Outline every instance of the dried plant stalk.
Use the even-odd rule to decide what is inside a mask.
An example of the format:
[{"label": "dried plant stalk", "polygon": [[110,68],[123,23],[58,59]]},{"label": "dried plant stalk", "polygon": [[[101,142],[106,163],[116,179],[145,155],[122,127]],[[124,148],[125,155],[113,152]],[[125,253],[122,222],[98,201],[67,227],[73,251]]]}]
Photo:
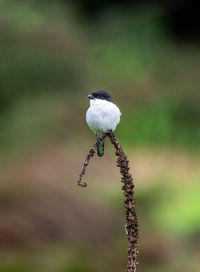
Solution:
[{"label": "dried plant stalk", "polygon": [[[78,185],[82,187],[87,187],[87,183],[86,182],[82,183],[82,178],[85,173],[87,165],[89,164],[89,159],[90,161],[91,157],[93,157],[96,151],[98,143],[98,141],[96,141],[89,151],[89,153],[87,155],[83,165],[80,173],[78,179]],[[103,135],[99,137],[99,140],[101,140],[105,139],[107,135],[104,133],[105,134],[101,134]]]},{"label": "dried plant stalk", "polygon": [[[125,199],[124,204],[126,219],[125,230],[126,228],[126,233],[129,243],[128,253],[128,257],[127,272],[136,272],[137,267],[138,263],[137,264],[138,246],[139,248],[138,240],[139,236],[138,229],[138,222],[136,210],[136,205],[134,195],[134,188],[133,179],[129,171],[129,162],[126,156],[119,143],[115,137],[114,133],[111,131],[106,132],[102,134],[103,135],[99,137],[102,141],[107,135],[110,139],[116,150],[116,154],[118,158],[117,161],[117,166],[120,167],[120,172],[122,176],[121,180],[123,184],[122,189],[124,192]],[[85,173],[85,171],[91,157],[95,154],[98,142],[96,141],[90,150],[86,158],[84,163],[80,174],[78,180],[78,185],[83,186],[81,187],[85,187],[88,185],[85,183],[81,183],[82,178]]]}]

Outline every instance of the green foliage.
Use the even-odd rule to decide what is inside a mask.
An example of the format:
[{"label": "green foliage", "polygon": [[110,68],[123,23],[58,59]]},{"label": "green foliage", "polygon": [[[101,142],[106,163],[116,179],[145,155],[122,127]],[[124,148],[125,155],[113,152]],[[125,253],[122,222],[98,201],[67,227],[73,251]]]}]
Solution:
[{"label": "green foliage", "polygon": [[167,106],[162,104],[149,105],[137,107],[133,111],[128,110],[123,113],[128,121],[123,122],[123,116],[122,119],[122,123],[119,129],[119,135],[121,139],[128,143],[133,145],[150,144],[155,144],[163,143],[167,144],[171,141],[173,121],[172,120],[172,110],[165,107]]},{"label": "green foliage", "polygon": [[200,200],[199,197],[199,184],[190,188],[188,186],[183,190],[177,190],[173,193],[172,189],[168,194],[168,201],[163,201],[163,204],[160,203],[159,207],[156,209],[154,209],[155,215],[154,215],[158,226],[165,230],[169,231],[177,235],[190,235],[199,231],[200,214],[199,213]]},{"label": "green foliage", "polygon": [[[79,104],[86,97],[86,93],[95,88],[104,88],[110,90],[122,112],[122,119],[117,133],[123,142],[131,145],[168,144],[193,146],[199,144],[200,140],[199,115],[199,79],[198,75],[199,67],[200,51],[194,46],[188,46],[175,45],[163,30],[162,25],[162,12],[155,7],[140,9],[123,14],[118,9],[110,9],[103,19],[92,25],[88,24],[81,26],[70,8],[66,8],[60,3],[51,2],[48,6],[46,1],[40,3],[36,1],[21,2],[9,1],[2,1],[0,12],[4,23],[1,32],[0,55],[1,59],[0,76],[0,96],[1,128],[3,132],[1,139],[3,147],[15,133],[17,125],[21,135],[15,139],[15,143],[19,146],[19,137],[22,141],[31,135],[22,134],[26,127],[24,118],[30,119],[31,131],[35,131],[35,142],[42,140],[44,131],[40,129],[52,121],[52,116],[46,108],[45,102],[56,93],[58,100],[63,101],[63,94],[66,98],[66,103],[62,108],[70,108],[70,103],[69,97],[79,96],[74,103]],[[21,110],[15,110],[20,104],[24,100],[28,108],[34,108],[35,104],[43,105],[43,109],[35,114],[24,116],[25,112]],[[57,133],[54,126],[50,126],[49,135]],[[75,121],[76,112],[72,110],[70,121]],[[80,130],[79,123],[74,130]],[[82,136],[85,131],[81,131]]]},{"label": "green foliage", "polygon": [[[80,23],[82,18],[78,17],[72,5],[63,5],[61,1],[25,1],[3,0],[0,3],[0,60],[0,158],[4,163],[14,151],[19,158],[26,149],[27,153],[31,148],[36,147],[36,160],[29,164],[22,160],[19,172],[23,173],[18,179],[25,179],[26,185],[35,184],[39,193],[40,189],[32,173],[37,167],[41,149],[51,146],[53,155],[56,144],[64,144],[63,153],[55,154],[54,162],[49,152],[44,159],[47,165],[39,174],[44,191],[48,190],[47,179],[50,185],[56,184],[56,192],[62,191],[62,198],[65,193],[58,180],[53,180],[49,169],[55,167],[55,173],[61,173],[58,179],[63,179],[69,172],[79,168],[76,163],[81,160],[80,145],[87,151],[84,140],[91,135],[91,141],[95,138],[85,124],[85,112],[88,106],[87,95],[92,89],[101,88],[110,91],[116,103],[120,107],[122,114],[121,122],[115,133],[129,155],[135,147],[147,147],[143,155],[144,163],[150,146],[166,148],[172,147],[169,151],[173,160],[172,148],[192,148],[198,152],[200,145],[200,95],[199,91],[200,49],[194,44],[182,44],[175,41],[164,31],[163,24],[164,13],[156,7],[148,6],[124,12],[116,8],[108,9],[98,21]],[[110,241],[102,238],[102,245],[94,245],[80,252],[80,246],[74,243],[73,247],[61,241],[65,249],[57,252],[55,244],[46,246],[44,252],[36,247],[35,252],[24,252],[18,255],[8,253],[8,258],[2,258],[0,270],[7,272],[68,272],[93,272],[122,270],[126,261],[126,246],[125,235],[121,228],[124,223],[122,209],[123,197],[119,189],[121,185],[112,182],[114,171],[110,176],[111,159],[107,157],[109,148],[106,141],[103,172],[99,162],[89,169],[94,172],[87,193],[88,206],[93,211],[93,203],[98,204],[106,210],[112,209],[113,218]],[[146,271],[178,271],[175,267],[170,268],[168,261],[159,267],[159,260],[162,264],[162,256],[155,253],[156,244],[151,248],[148,243],[152,237],[156,241],[155,233],[151,234],[151,228],[155,231],[163,230],[163,237],[170,233],[178,239],[184,236],[190,237],[198,233],[199,219],[199,172],[195,175],[184,175],[184,184],[179,176],[185,166],[182,162],[177,176],[170,177],[171,170],[168,159],[163,172],[149,178],[149,165],[142,165],[141,175],[148,173],[144,180],[137,176],[136,196],[141,220],[141,232],[146,235],[147,248],[142,250],[141,257],[147,262]],[[18,204],[18,198],[22,199],[22,189],[13,176],[8,169],[9,188],[6,181],[5,189],[6,195],[2,194],[3,204],[14,209],[13,215],[17,218],[12,201]],[[180,272],[186,267],[184,262],[186,251],[180,256],[174,254],[173,250],[163,239],[169,253],[170,249],[180,264]],[[74,187],[70,187],[75,177],[66,177],[72,199],[76,198]],[[152,255],[158,264],[154,270],[151,266]],[[153,157],[150,169],[161,159]],[[25,191],[25,195],[28,199],[30,191]],[[62,173],[62,163],[67,167]],[[77,205],[81,205],[81,200],[77,198]],[[57,155],[61,168],[56,163]],[[24,211],[19,204],[19,213]],[[96,188],[98,195],[93,194]],[[146,256],[145,250],[151,255]],[[47,252],[50,247],[53,252]],[[8,226],[12,227],[8,220]]]}]

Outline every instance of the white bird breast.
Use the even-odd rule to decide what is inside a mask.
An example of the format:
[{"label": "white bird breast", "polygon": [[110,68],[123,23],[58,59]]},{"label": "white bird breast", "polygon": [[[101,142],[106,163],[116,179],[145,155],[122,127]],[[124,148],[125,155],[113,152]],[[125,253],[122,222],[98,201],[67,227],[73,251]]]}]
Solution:
[{"label": "white bird breast", "polygon": [[108,130],[110,130],[114,131],[120,120],[121,113],[118,107],[113,103],[105,100],[97,99],[91,99],[90,102],[90,106],[87,111],[86,116],[86,120],[88,125],[94,133],[98,133],[99,134]]}]

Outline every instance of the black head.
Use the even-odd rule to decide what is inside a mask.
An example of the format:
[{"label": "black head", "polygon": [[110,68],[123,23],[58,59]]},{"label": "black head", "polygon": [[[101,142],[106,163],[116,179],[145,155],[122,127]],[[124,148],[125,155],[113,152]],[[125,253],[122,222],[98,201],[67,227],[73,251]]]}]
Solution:
[{"label": "black head", "polygon": [[88,96],[89,99],[96,99],[94,98],[105,100],[111,102],[113,102],[112,98],[108,92],[104,90],[96,90],[94,91],[89,95]]}]

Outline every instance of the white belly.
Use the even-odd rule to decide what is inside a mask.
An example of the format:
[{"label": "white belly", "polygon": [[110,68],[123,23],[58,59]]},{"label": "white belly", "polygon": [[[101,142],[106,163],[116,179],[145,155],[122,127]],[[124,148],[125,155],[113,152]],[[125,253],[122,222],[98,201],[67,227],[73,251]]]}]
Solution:
[{"label": "white belly", "polygon": [[92,99],[94,100],[90,100],[90,106],[86,114],[86,119],[87,123],[91,129],[92,130],[96,133],[100,134],[101,133],[110,130],[114,131],[120,120],[120,117],[121,113],[119,109],[114,103],[99,99]]}]

